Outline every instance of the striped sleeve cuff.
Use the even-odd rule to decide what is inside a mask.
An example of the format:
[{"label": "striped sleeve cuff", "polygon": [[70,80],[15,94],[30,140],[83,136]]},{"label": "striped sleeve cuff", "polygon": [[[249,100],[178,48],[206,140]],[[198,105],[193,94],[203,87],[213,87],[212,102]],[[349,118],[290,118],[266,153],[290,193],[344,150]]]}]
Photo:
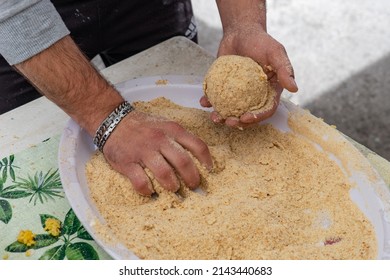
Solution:
[{"label": "striped sleeve cuff", "polygon": [[50,1],[41,1],[8,18],[0,23],[0,53],[7,61],[11,65],[17,64],[24,61],[46,49],[62,38],[70,33],[53,5]]}]

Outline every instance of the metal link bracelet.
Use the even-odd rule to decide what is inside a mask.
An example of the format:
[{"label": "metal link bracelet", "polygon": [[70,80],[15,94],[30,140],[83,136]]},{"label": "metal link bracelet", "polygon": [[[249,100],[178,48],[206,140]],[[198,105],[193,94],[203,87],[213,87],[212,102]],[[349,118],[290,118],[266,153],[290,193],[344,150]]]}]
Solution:
[{"label": "metal link bracelet", "polygon": [[129,102],[125,101],[122,103],[117,107],[115,109],[101,124],[98,128],[95,134],[93,141],[100,151],[103,152],[103,148],[106,142],[111,134],[123,118],[127,115],[134,110],[134,108]]}]

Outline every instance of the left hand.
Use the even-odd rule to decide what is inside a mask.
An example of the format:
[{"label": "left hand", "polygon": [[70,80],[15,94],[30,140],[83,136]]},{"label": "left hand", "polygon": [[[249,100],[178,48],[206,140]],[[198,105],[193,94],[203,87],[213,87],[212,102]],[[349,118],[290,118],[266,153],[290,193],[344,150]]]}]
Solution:
[{"label": "left hand", "polygon": [[[271,110],[255,115],[249,112],[243,114],[240,118],[232,117],[224,119],[216,112],[211,112],[211,120],[217,123],[224,123],[229,126],[243,128],[259,122],[272,116],[276,110],[279,103],[281,94],[284,88],[292,92],[296,92],[298,88],[295,82],[293,68],[288,57],[284,46],[273,38],[259,26],[247,28],[236,28],[225,33],[221,41],[217,56],[228,55],[239,55],[249,57],[256,61],[261,66],[268,77],[270,83],[277,93],[275,98],[274,105]],[[204,95],[199,102],[204,107],[213,107]]]}]

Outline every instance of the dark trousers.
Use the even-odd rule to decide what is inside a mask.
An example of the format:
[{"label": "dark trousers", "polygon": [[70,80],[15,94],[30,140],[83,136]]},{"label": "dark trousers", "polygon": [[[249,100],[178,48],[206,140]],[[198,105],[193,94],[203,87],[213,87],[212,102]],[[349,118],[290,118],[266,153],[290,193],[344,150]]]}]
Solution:
[{"label": "dark trousers", "polygon": [[[70,35],[86,56],[90,59],[99,54],[107,67],[111,65],[174,36],[186,36],[196,42],[197,38],[193,18],[193,14],[190,0],[132,0],[128,1],[120,0],[54,0],[52,1],[71,33]],[[24,104],[41,96],[37,90],[33,87],[0,56],[0,114]]]}]

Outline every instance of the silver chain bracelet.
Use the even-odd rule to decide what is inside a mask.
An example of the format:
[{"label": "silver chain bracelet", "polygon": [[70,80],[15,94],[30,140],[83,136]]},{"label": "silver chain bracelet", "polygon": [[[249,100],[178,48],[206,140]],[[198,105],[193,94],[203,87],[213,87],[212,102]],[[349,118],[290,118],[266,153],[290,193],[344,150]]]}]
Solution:
[{"label": "silver chain bracelet", "polygon": [[106,142],[111,134],[123,118],[127,115],[134,110],[134,108],[129,102],[125,101],[122,103],[117,107],[115,109],[101,124],[98,128],[95,134],[93,141],[100,151],[103,152],[103,148]]}]

